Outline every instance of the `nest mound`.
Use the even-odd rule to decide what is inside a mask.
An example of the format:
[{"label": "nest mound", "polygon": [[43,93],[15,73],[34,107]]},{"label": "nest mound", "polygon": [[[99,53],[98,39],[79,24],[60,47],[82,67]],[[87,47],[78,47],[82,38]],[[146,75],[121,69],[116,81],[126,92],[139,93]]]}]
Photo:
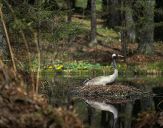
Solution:
[{"label": "nest mound", "polygon": [[129,101],[133,101],[142,97],[149,96],[151,95],[151,93],[143,92],[143,90],[136,88],[132,86],[123,85],[119,84],[115,85],[104,85],[106,86],[101,85],[91,86],[92,85],[84,86],[76,88],[76,95],[77,95],[82,98],[89,100],[93,100],[101,102],[112,103],[124,103]]},{"label": "nest mound", "polygon": [[76,114],[73,112],[63,108],[52,108],[54,107],[48,105],[45,99],[40,96],[41,95],[33,94],[27,94],[24,88],[22,87],[24,87],[23,83],[21,79],[17,74],[16,78],[12,70],[7,69],[4,65],[0,65],[0,110],[1,108],[0,115],[0,127],[3,128],[8,128],[12,127],[21,128],[51,128],[82,128],[82,124],[80,120],[78,119]]}]

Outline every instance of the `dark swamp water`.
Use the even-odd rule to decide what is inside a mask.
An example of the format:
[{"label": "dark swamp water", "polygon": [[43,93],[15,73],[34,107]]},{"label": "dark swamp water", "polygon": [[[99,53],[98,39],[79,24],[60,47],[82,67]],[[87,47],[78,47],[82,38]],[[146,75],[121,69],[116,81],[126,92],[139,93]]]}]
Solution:
[{"label": "dark swamp water", "polygon": [[[43,73],[43,79],[41,83],[40,93],[44,94],[49,100],[49,104],[57,107],[60,106],[64,106],[70,109],[75,109],[80,119],[82,120],[86,127],[97,128],[112,128],[110,127],[119,128],[134,128],[135,119],[137,118],[138,113],[149,110],[163,111],[163,103],[161,103],[163,98],[163,81],[162,76],[127,76],[119,75],[118,80],[117,78],[117,83],[120,83],[129,87],[135,87],[139,89],[143,92],[149,92],[155,94],[151,96],[140,97],[132,100],[133,99],[123,102],[117,102],[109,103],[105,102],[105,97],[103,96],[100,100],[99,96],[97,101],[96,98],[89,99],[80,97],[74,94],[74,88],[82,87],[82,82],[86,79],[91,77],[89,76],[84,74],[77,75],[73,74],[69,75],[60,74],[48,73]],[[104,74],[93,74],[92,77],[98,76]]]}]

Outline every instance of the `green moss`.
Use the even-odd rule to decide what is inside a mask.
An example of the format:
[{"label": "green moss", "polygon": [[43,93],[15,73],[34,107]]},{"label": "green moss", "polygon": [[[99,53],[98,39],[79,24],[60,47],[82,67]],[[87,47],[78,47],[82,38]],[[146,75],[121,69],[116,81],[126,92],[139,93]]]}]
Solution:
[{"label": "green moss", "polygon": [[119,36],[117,32],[112,29],[110,29],[106,27],[107,28],[102,27],[98,27],[97,30],[97,32],[101,33],[103,36],[108,36],[108,35],[113,38],[118,38]]},{"label": "green moss", "polygon": [[76,6],[79,7],[86,8],[87,4],[87,0],[76,0]]},{"label": "green moss", "polygon": [[90,31],[90,20],[88,19],[81,19],[75,18],[74,17],[73,22],[79,25],[81,29],[84,29],[88,31],[89,29]]},{"label": "green moss", "polygon": [[[120,37],[119,33],[115,31],[112,29],[110,29],[106,27],[100,26],[102,25],[97,25],[97,39],[105,42],[118,42],[120,38]],[[90,19],[82,19],[74,18],[73,20],[74,24],[78,24],[79,27],[81,27],[77,29],[81,29],[81,33],[86,34],[84,35],[88,34],[91,28],[90,27]]]}]

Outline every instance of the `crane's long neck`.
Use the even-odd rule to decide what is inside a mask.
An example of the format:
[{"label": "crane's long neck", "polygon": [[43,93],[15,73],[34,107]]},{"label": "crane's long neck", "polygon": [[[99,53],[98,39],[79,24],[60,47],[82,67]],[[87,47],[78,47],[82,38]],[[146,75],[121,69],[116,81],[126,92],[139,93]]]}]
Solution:
[{"label": "crane's long neck", "polygon": [[113,75],[115,78],[115,80],[118,76],[118,72],[116,62],[114,58],[113,59],[113,65],[114,71]]},{"label": "crane's long neck", "polygon": [[115,59],[113,57],[113,68],[116,69],[117,69],[117,67]]}]

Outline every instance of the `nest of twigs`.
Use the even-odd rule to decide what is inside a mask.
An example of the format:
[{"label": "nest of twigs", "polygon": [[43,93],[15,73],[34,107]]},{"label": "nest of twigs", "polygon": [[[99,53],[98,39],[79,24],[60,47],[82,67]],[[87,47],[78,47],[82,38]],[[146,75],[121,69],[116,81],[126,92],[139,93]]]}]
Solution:
[{"label": "nest of twigs", "polygon": [[134,100],[142,98],[140,97],[151,96],[151,93],[143,92],[143,90],[137,88],[132,86],[123,85],[119,84],[113,85],[104,85],[106,86],[101,85],[91,86],[91,85],[79,87],[75,89],[75,94],[80,97],[86,99],[91,100],[95,100],[100,102],[113,103],[122,103],[130,101],[134,101]]}]

